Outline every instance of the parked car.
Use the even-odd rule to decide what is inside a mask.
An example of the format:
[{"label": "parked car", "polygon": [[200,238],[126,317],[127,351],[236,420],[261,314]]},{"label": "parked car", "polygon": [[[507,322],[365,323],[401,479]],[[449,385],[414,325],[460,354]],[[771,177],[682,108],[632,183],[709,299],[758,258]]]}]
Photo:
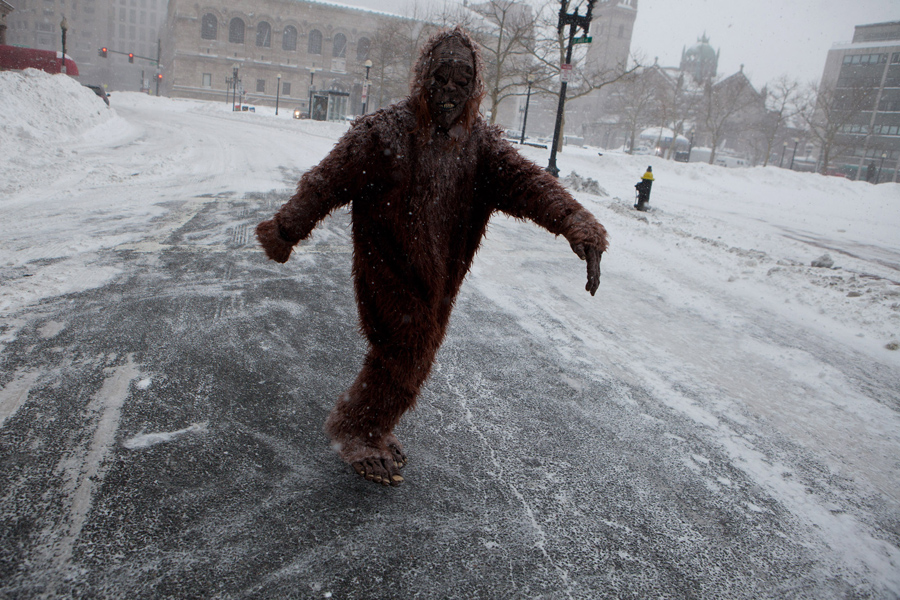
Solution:
[{"label": "parked car", "polygon": [[295,108],[293,112],[293,118],[296,119],[308,119],[308,113],[304,112],[301,108]]},{"label": "parked car", "polygon": [[90,89],[99,97],[105,102],[108,107],[110,105],[109,96],[106,92],[102,86],[89,84],[82,84],[86,87]]}]

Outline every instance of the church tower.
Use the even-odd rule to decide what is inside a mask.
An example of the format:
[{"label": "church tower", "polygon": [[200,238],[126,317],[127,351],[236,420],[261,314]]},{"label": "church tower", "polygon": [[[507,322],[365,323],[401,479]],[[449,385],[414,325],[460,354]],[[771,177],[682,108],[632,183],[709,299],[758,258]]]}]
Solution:
[{"label": "church tower", "polygon": [[632,35],[638,7],[638,0],[597,0],[594,6],[590,32],[593,41],[589,46],[585,64],[587,70],[608,71],[627,63],[630,53]]}]

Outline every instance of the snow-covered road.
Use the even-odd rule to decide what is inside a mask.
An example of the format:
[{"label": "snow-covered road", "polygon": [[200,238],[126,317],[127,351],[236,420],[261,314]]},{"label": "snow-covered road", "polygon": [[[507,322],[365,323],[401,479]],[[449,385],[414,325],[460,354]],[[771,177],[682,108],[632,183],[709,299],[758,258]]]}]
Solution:
[{"label": "snow-covered road", "polygon": [[[584,269],[566,243],[529,224],[496,217],[462,293],[438,364],[416,411],[406,416],[399,432],[412,458],[404,487],[386,491],[357,480],[329,451],[319,428],[333,398],[353,379],[361,354],[349,277],[349,215],[330,217],[285,267],[265,261],[252,240],[252,227],[285,200],[300,173],[322,158],[346,126],[291,120],[289,111],[232,114],[222,105],[113,93],[111,111],[56,76],[0,74],[0,89],[37,98],[16,106],[23,119],[0,125],[0,141],[18,157],[0,166],[0,522],[0,593],[21,597],[84,594],[106,597],[208,596],[233,597],[693,597],[900,598],[900,189],[766,168],[737,171],[569,148],[560,155],[560,168],[598,181],[606,195],[575,194],[610,229],[612,240],[597,297],[584,292]],[[41,120],[44,90],[69,97],[84,125],[56,129]],[[649,215],[630,210],[632,186],[649,161],[657,175]],[[827,250],[836,268],[810,267]],[[525,153],[543,165],[546,153],[529,147]]]}]

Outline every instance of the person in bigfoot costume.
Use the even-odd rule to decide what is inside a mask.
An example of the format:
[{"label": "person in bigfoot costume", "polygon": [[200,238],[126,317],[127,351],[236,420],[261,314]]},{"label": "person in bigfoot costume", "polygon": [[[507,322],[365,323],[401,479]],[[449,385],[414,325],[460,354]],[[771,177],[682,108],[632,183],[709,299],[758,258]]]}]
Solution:
[{"label": "person in bigfoot costume", "polygon": [[575,253],[587,263],[587,289],[593,296],[599,284],[601,255],[607,248],[607,231],[549,174],[517,153],[497,128],[486,124],[477,110],[484,95],[479,51],[469,36],[460,27],[434,35],[424,47],[415,69],[408,98],[357,120],[320,163],[302,176],[294,196],[270,219],[257,225],[257,237],[269,258],[282,263],[288,260],[294,246],[309,235],[318,222],[339,206],[352,204],[353,273],[361,330],[370,344],[362,369],[349,389],[340,396],[324,427],[340,457],[364,478],[386,485],[400,485],[407,458],[393,430],[404,413],[413,406],[441,345],[455,299],[494,211],[532,220],[556,235],[565,235]]}]

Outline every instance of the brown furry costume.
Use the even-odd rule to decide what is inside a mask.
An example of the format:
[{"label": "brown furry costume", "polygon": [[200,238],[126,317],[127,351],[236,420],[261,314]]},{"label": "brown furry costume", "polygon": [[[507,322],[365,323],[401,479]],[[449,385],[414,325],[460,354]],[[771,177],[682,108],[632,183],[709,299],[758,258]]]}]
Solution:
[{"label": "brown furry costume", "polygon": [[[460,28],[438,34],[427,43],[418,62],[408,99],[357,120],[324,160],[301,177],[296,194],[269,220],[257,226],[257,236],[270,259],[286,262],[294,245],[309,235],[318,222],[336,208],[352,203],[353,271],[361,328],[371,346],[356,381],[339,399],[327,421],[326,430],[340,454],[361,475],[378,483],[396,485],[403,481],[398,469],[407,462],[401,446],[392,432],[404,412],[411,408],[429,373],[445,332],[454,301],[494,211],[532,220],[554,234],[565,236],[576,253],[588,262],[588,290],[593,294],[599,282],[599,259],[607,244],[605,229],[547,173],[523,157],[501,136],[500,130],[485,123],[477,111],[483,94],[480,59],[474,43]],[[464,57],[474,69],[472,80],[456,81],[468,96],[457,112],[438,114],[430,103],[440,86],[450,89],[456,85],[436,75],[438,53],[443,61],[461,46],[472,55]],[[438,125],[447,114],[453,116],[452,124],[445,128]],[[455,103],[447,101],[439,105],[451,111]]]}]

